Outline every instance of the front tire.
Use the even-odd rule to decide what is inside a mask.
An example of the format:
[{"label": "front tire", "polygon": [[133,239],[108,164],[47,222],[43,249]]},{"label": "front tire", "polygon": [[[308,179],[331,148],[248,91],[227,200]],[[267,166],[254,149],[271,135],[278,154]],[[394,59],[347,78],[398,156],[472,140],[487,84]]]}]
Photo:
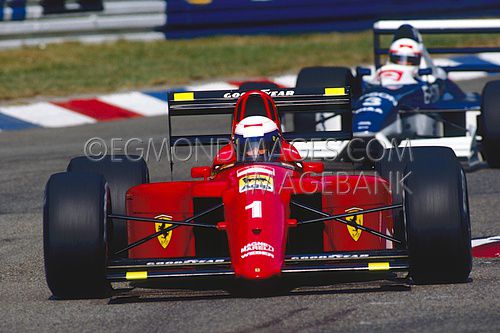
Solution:
[{"label": "front tire", "polygon": [[407,164],[405,174],[409,174],[405,181],[404,200],[404,213],[408,248],[410,260],[410,275],[415,283],[420,284],[465,282],[468,278],[472,265],[470,222],[467,193],[466,175],[452,150],[444,147],[416,147],[414,151],[414,160]]},{"label": "front tire", "polygon": [[43,224],[44,252],[46,278],[49,288],[55,297],[61,299],[96,298],[102,298],[107,296],[111,289],[110,284],[106,279],[107,249],[107,239],[108,233],[107,214],[110,206],[109,193],[105,179],[101,175],[86,173],[59,173],[51,176],[46,186],[44,207]]},{"label": "front tire", "polygon": [[482,150],[483,156],[491,168],[500,168],[500,155],[498,148],[500,145],[500,80],[488,82],[485,86],[482,93],[482,104],[481,109],[480,124],[482,139]]}]

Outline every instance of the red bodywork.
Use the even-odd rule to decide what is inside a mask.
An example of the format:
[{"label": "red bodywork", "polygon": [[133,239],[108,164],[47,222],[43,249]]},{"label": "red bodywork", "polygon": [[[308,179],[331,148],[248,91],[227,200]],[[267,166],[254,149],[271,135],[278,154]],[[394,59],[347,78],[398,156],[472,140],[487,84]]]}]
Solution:
[{"label": "red bodywork", "polygon": [[[173,220],[183,220],[196,214],[194,201],[203,198],[218,200],[224,204],[223,220],[212,222],[217,225],[220,233],[226,233],[232,268],[237,277],[254,280],[279,276],[284,265],[289,229],[302,227],[296,225],[297,221],[291,218],[291,200],[300,195],[321,195],[320,199],[323,213],[337,214],[378,207],[391,204],[391,197],[386,180],[372,175],[349,175],[344,172],[337,174],[317,175],[304,171],[306,165],[296,160],[296,150],[287,143],[283,142],[283,160],[275,163],[257,163],[233,164],[232,158],[218,156],[215,160],[211,176],[201,181],[184,181],[144,184],[131,188],[127,194],[127,215],[151,218],[169,218]],[[130,250],[129,257],[133,259],[150,258],[179,258],[191,257],[206,258],[207,254],[197,251],[194,227],[180,227],[171,231],[169,235],[154,239]],[[387,249],[386,241],[376,236],[346,226],[334,221],[324,223],[323,234],[316,241],[322,244],[323,252],[336,251],[354,251]],[[373,214],[360,215],[351,218],[367,227],[385,234],[393,234],[392,215],[388,210]],[[158,231],[162,224],[156,224],[128,221],[128,243],[133,243]],[[266,114],[279,125],[279,118],[272,99],[260,91],[249,93],[260,94],[266,103]],[[244,117],[246,95],[242,95],[236,107],[233,125]],[[232,166],[220,167],[219,159],[226,163],[230,160]],[[227,155],[231,148],[229,144],[220,153]]]},{"label": "red bodywork", "polygon": [[[169,215],[175,220],[181,220],[193,216],[193,198],[222,198],[224,205],[224,221],[220,221],[219,225],[227,234],[231,262],[236,276],[248,279],[261,279],[279,275],[284,262],[288,230],[295,227],[295,221],[290,219],[290,200],[292,195],[322,193],[323,212],[334,214],[339,214],[354,208],[365,209],[391,204],[391,198],[386,181],[378,177],[365,175],[347,175],[343,173],[338,175],[316,176],[273,164],[257,164],[236,166],[221,172],[214,177],[203,181],[170,182],[139,185],[130,189],[127,195],[127,214],[152,218],[162,215]],[[130,258],[207,257],[202,253],[196,253],[193,227],[181,227],[172,231],[168,245],[164,248],[159,240],[153,240],[130,250],[129,254]],[[347,226],[333,222],[324,222],[323,241],[324,252],[335,251],[374,250],[387,248],[386,240],[362,231],[357,241],[350,233]],[[250,189],[240,193],[242,179],[247,175],[269,175],[253,171],[261,169],[270,170],[273,187],[272,191],[265,189]],[[363,215],[363,225],[386,234],[392,234],[392,218],[390,212],[385,211],[380,213]],[[129,243],[134,242],[157,231],[152,224],[128,221]],[[251,205],[261,205],[261,213]]]}]

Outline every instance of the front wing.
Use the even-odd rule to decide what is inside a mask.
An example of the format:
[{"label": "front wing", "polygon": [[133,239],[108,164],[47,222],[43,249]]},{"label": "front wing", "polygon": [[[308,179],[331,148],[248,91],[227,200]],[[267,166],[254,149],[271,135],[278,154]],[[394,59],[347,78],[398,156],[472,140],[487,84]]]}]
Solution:
[{"label": "front wing", "polygon": [[[358,272],[375,273],[402,271],[409,271],[408,253],[403,250],[377,250],[373,251],[349,252],[333,252],[317,254],[287,255],[282,270],[282,276],[298,275],[306,273],[354,273]],[[110,262],[107,268],[107,279],[112,282],[136,281],[143,282],[153,279],[186,278],[207,277],[213,278],[220,277],[235,277],[234,272],[231,267],[231,262],[229,258],[165,258],[161,259],[117,259]]]}]

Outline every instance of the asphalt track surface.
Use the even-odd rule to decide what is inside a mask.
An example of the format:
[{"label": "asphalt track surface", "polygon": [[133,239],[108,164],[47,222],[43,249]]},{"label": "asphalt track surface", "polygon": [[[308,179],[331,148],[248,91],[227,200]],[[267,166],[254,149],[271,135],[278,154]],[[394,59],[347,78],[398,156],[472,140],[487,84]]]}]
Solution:
[{"label": "asphalt track surface", "polygon": [[[262,298],[248,298],[234,297],[221,290],[126,290],[110,299],[98,300],[64,301],[53,300],[45,282],[42,248],[42,211],[44,186],[50,174],[64,170],[70,158],[82,154],[84,143],[91,137],[102,137],[109,145],[111,138],[140,138],[146,141],[152,137],[157,146],[166,135],[166,117],[156,117],[60,129],[39,129],[20,132],[0,133],[0,331],[143,331],[186,332],[297,332],[357,332],[361,331],[376,332],[500,332],[500,259],[475,259],[470,282],[465,284],[420,286],[409,285],[405,282],[383,281],[364,283],[334,283],[330,286],[300,288],[287,295]],[[499,214],[497,210],[500,205],[500,171],[483,168],[468,175],[469,191],[473,237],[496,235],[500,234]],[[208,127],[223,129],[224,123],[215,121],[210,124],[206,119],[193,118],[187,123],[176,124],[177,128],[188,129],[193,133],[206,132]],[[158,163],[152,157],[148,161],[153,181],[170,179],[168,163],[164,155]],[[177,166],[176,178],[186,178],[190,163],[182,163]],[[467,89],[480,90],[485,79],[461,83]]]}]

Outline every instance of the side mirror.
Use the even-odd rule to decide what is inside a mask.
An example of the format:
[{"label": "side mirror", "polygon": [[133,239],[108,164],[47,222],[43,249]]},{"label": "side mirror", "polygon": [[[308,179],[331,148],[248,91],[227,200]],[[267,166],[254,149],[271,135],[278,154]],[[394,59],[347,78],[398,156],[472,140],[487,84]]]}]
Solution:
[{"label": "side mirror", "polygon": [[211,167],[207,166],[201,166],[199,167],[193,167],[191,170],[191,177],[194,178],[204,178],[204,179],[208,178],[211,174]]},{"label": "side mirror", "polygon": [[427,75],[431,75],[433,71],[432,72],[432,68],[422,68],[418,70],[418,75],[421,76]]},{"label": "side mirror", "polygon": [[316,173],[318,174],[323,172],[324,170],[324,164],[321,162],[303,162],[303,171],[306,172],[312,173]]},{"label": "side mirror", "polygon": [[359,77],[367,76],[371,75],[371,70],[370,68],[360,67],[356,67],[356,76]]}]

